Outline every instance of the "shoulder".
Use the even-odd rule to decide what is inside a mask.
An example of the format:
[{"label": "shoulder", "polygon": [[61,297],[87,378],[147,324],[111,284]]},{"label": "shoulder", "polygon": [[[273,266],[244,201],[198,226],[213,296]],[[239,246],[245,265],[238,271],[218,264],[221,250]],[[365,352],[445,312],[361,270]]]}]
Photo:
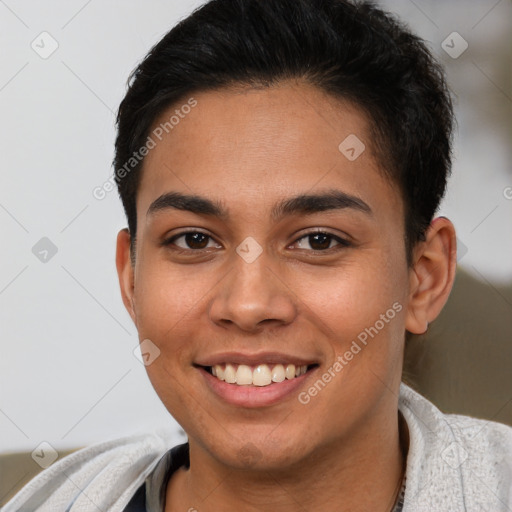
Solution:
[{"label": "shoulder", "polygon": [[443,455],[448,464],[452,456],[452,464],[459,464],[461,477],[466,484],[467,503],[478,505],[482,511],[512,510],[512,427],[497,422],[453,414],[446,414],[445,419],[447,426],[453,433],[454,439]]},{"label": "shoulder", "polygon": [[406,501],[409,496],[411,510],[425,511],[434,506],[440,509],[487,511],[498,512],[512,509],[512,427],[500,423],[457,414],[445,414],[429,401],[411,388],[402,383],[400,390],[399,408],[406,420],[409,429],[410,443],[406,469],[407,477]]},{"label": "shoulder", "polygon": [[461,448],[469,449],[474,453],[481,453],[483,457],[491,456],[501,458],[512,455],[512,427],[498,422],[476,418],[465,415],[443,413],[430,401],[408,386],[402,383],[400,390],[399,408],[407,417],[409,427],[427,436],[431,441],[438,440],[451,440],[457,442]]},{"label": "shoulder", "polygon": [[161,458],[172,445],[172,431],[161,430],[124,437],[96,444],[77,451],[58,461],[39,474],[14,496],[3,508],[3,512],[13,512],[21,510],[52,511],[69,510],[71,506],[73,511],[97,510],[122,511]]},{"label": "shoulder", "polygon": [[512,427],[495,421],[480,419],[462,415],[454,414],[445,414],[444,418],[447,425],[453,433],[461,445],[480,452],[484,455],[494,454],[500,458],[507,456],[512,456]]}]

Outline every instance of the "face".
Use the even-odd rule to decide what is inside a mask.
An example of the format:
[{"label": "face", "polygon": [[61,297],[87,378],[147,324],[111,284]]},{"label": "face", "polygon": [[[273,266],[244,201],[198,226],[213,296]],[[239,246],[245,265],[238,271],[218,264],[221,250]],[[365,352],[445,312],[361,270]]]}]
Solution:
[{"label": "face", "polygon": [[[126,290],[128,307],[142,340],[148,339],[161,353],[147,368],[150,380],[163,403],[187,433],[194,452],[234,468],[286,469],[317,453],[377,436],[386,424],[396,420],[397,389],[400,381],[409,281],[404,242],[403,204],[397,186],[387,181],[372,150],[368,120],[358,108],[330,97],[311,85],[284,83],[269,89],[220,90],[192,95],[197,104],[190,109],[174,105],[155,122],[154,129],[180,109],[180,119],[146,156],[137,199],[137,232],[136,261]],[[196,202],[183,196],[196,196]]]}]

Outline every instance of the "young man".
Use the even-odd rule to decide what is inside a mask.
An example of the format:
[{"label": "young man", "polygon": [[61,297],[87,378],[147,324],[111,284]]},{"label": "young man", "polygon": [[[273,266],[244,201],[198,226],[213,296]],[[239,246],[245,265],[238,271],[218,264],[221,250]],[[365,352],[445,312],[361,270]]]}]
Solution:
[{"label": "young man", "polygon": [[186,444],[170,448],[165,434],[151,434],[97,445],[75,453],[46,470],[15,497],[4,510],[214,511],[512,511],[512,428],[497,423],[443,413],[401,381],[405,333],[423,333],[440,312],[452,289],[456,263],[455,229],[449,219],[434,216],[445,189],[450,163],[452,109],[443,74],[421,41],[391,17],[371,5],[340,0],[212,0],[183,21],[159,42],[135,71],[119,111],[115,161],[116,179],[129,224],[117,239],[117,266],[123,301],[137,328],[148,359],[147,372],[159,397],[189,436]]}]

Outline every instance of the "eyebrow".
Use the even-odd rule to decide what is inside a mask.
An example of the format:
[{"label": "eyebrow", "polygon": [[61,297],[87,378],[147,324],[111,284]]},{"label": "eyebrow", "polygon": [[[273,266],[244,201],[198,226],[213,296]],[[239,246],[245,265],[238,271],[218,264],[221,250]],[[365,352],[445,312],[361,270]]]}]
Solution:
[{"label": "eyebrow", "polygon": [[[271,219],[276,221],[283,217],[295,214],[300,214],[304,215],[331,210],[352,209],[370,215],[374,214],[369,205],[361,199],[357,197],[336,189],[330,189],[324,192],[315,194],[301,194],[285,199],[274,205],[271,211]],[[187,211],[201,215],[215,216],[223,220],[229,219],[229,212],[221,202],[196,195],[190,195],[177,192],[169,192],[160,196],[151,203],[146,215],[150,216],[167,209],[175,209]]]}]

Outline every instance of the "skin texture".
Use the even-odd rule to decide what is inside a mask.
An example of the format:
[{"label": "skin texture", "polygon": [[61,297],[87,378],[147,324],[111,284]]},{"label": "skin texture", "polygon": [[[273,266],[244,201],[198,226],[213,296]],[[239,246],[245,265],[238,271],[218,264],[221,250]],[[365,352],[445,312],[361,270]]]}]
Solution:
[{"label": "skin texture", "polygon": [[[397,186],[385,178],[372,151],[367,118],[357,107],[340,101],[305,83],[285,82],[268,89],[228,89],[194,94],[198,105],[147,154],[137,198],[137,238],[135,266],[130,265],[130,236],[125,229],[117,235],[117,265],[123,301],[138,330],[140,340],[150,339],[162,352],[146,370],[162,402],[189,435],[191,468],[177,471],[168,483],[166,511],[313,510],[389,511],[404,466],[399,446],[399,417],[397,410],[405,330],[422,334],[444,306],[453,284],[455,268],[455,231],[449,219],[439,217],[430,225],[426,240],[415,247],[412,267],[407,267],[404,240],[403,203]],[[228,350],[252,354],[274,350],[319,364],[297,391],[271,406],[252,408],[229,405],[211,390],[194,362]],[[334,188],[360,198],[371,207],[371,215],[352,208],[286,216],[276,221],[269,216],[275,202],[302,193],[317,193]],[[298,400],[299,392],[307,391],[350,347],[353,340],[397,303],[402,307],[307,405]],[[169,208],[147,215],[149,205],[163,193],[175,191],[221,201],[230,214],[226,219]],[[367,147],[358,158],[350,162],[337,147],[349,134],[355,134]],[[248,264],[235,250],[250,235],[263,250],[256,260]],[[172,236],[195,228],[209,236],[197,250],[184,236],[165,246],[163,242]],[[305,235],[316,229],[350,241],[349,247],[327,238],[328,250],[318,250],[320,243]],[[154,124],[167,120],[179,105],[173,105]]]}]

